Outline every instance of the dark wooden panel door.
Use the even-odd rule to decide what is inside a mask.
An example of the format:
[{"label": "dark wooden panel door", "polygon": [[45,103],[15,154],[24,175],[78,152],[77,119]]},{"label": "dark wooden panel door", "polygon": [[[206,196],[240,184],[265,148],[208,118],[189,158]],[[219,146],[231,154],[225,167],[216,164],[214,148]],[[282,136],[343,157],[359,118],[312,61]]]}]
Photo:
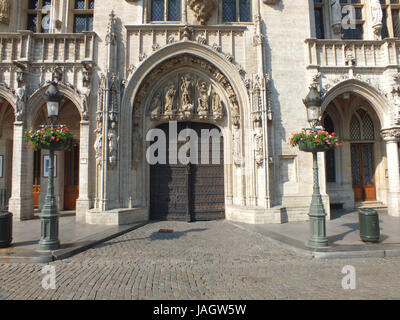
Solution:
[{"label": "dark wooden panel door", "polygon": [[356,202],[367,201],[376,201],[376,190],[374,178],[373,144],[367,143],[363,144],[351,144],[352,181],[354,193],[354,198]]},{"label": "dark wooden panel door", "polygon": [[[223,141],[222,137],[217,157],[212,151],[211,139],[203,147],[201,144],[201,129],[213,129],[218,128],[212,125],[196,123],[178,123],[178,134],[182,129],[189,128],[195,130],[199,139],[198,149],[200,162],[201,148],[209,148],[209,164],[196,163],[186,164],[160,164],[152,165],[150,169],[150,175],[151,185],[150,189],[151,201],[150,205],[151,219],[162,220],[174,220],[189,221],[221,219],[225,217],[224,178],[223,151]],[[164,130],[168,142],[168,123],[157,128]],[[181,146],[186,142],[178,142],[178,151]],[[167,156],[169,147],[167,144]]]},{"label": "dark wooden panel door", "polygon": [[64,210],[76,210],[76,201],[79,196],[79,147],[75,146],[70,150],[65,152],[65,157],[64,159],[65,163],[64,178]]}]

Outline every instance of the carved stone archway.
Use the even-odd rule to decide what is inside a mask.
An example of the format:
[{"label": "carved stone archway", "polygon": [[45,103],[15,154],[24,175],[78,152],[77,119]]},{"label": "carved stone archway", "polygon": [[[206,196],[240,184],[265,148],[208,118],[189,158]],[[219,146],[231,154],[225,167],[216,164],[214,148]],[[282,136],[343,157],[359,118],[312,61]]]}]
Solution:
[{"label": "carved stone archway", "polygon": [[[243,158],[243,124],[246,120],[245,114],[249,113],[249,99],[247,89],[241,75],[225,60],[210,49],[197,43],[189,41],[184,41],[169,45],[150,56],[134,71],[125,90],[121,105],[121,131],[125,133],[121,135],[120,146],[121,163],[131,163],[125,167],[121,166],[120,182],[121,198],[130,200],[122,206],[141,207],[148,207],[149,203],[148,191],[149,185],[148,167],[145,161],[144,150],[147,130],[155,127],[161,123],[172,120],[202,122],[213,123],[223,130],[225,148],[236,146],[238,158]],[[227,165],[225,170],[226,184],[225,194],[228,203],[232,203],[233,184],[235,165]],[[175,88],[170,89],[177,91],[173,95],[176,100],[175,110],[171,111],[165,110],[167,91],[172,83]],[[241,176],[235,184],[240,198],[245,196],[245,186]],[[189,87],[189,97],[184,97],[182,85],[186,80]],[[185,106],[181,102],[188,98],[190,101]],[[202,100],[204,109],[204,114],[201,109]],[[132,106],[128,113],[127,106]]]}]

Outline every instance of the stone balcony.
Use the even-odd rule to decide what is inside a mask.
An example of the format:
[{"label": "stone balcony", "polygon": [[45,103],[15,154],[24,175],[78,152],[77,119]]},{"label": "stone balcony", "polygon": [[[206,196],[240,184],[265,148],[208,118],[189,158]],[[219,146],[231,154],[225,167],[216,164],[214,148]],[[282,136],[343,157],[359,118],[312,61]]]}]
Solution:
[{"label": "stone balcony", "polygon": [[318,68],[321,72],[336,69],[354,67],[360,70],[364,69],[365,71],[370,70],[374,72],[382,72],[390,68],[397,68],[400,64],[400,40],[391,38],[383,40],[369,41],[371,40],[332,40],[308,39],[305,41],[307,48],[308,69],[313,69]]},{"label": "stone balcony", "polygon": [[82,70],[86,67],[88,62],[92,67],[95,60],[96,33],[92,32],[85,32],[81,34],[49,34],[33,33],[30,31],[20,31],[16,33],[0,33],[0,83],[12,90],[16,88],[17,72],[24,72],[29,73],[30,78],[29,80],[32,85],[37,86],[50,79],[47,72],[56,67],[62,67],[64,74],[64,81],[69,83],[77,88],[77,71]]}]

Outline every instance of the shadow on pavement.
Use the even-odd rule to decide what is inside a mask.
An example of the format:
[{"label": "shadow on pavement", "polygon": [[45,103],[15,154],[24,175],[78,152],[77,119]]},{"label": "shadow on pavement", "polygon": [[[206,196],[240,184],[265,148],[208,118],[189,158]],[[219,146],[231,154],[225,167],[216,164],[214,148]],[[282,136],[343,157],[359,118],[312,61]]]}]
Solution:
[{"label": "shadow on pavement", "polygon": [[183,231],[176,231],[168,233],[162,233],[157,231],[152,233],[149,237],[139,238],[135,238],[123,240],[115,241],[100,244],[96,247],[103,247],[116,244],[118,243],[131,242],[137,240],[148,240],[152,241],[165,240],[173,240],[178,239],[184,236],[189,233],[196,232],[202,232],[208,230],[207,228],[198,228],[196,229],[190,229]]}]

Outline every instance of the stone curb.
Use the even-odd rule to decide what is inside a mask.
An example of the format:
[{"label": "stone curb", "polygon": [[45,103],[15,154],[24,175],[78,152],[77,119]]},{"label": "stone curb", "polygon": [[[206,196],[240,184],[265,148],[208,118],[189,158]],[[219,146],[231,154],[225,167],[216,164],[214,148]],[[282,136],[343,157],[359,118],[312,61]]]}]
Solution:
[{"label": "stone curb", "polygon": [[290,238],[278,233],[270,231],[266,234],[257,229],[256,226],[245,225],[245,224],[229,221],[233,225],[243,230],[261,235],[270,239],[299,254],[318,259],[337,259],[360,258],[373,258],[396,257],[400,257],[400,244],[390,244],[352,245],[336,245],[321,249],[313,249],[307,246],[306,243]]},{"label": "stone curb", "polygon": [[77,240],[68,247],[49,252],[39,252],[35,250],[17,251],[19,250],[13,251],[13,247],[9,247],[10,254],[0,255],[0,263],[48,263],[53,261],[65,259],[89,249],[97,244],[108,241],[123,234],[134,230],[147,224],[147,222],[138,223],[124,226],[119,226],[117,230],[108,230],[94,234],[82,239]]}]

